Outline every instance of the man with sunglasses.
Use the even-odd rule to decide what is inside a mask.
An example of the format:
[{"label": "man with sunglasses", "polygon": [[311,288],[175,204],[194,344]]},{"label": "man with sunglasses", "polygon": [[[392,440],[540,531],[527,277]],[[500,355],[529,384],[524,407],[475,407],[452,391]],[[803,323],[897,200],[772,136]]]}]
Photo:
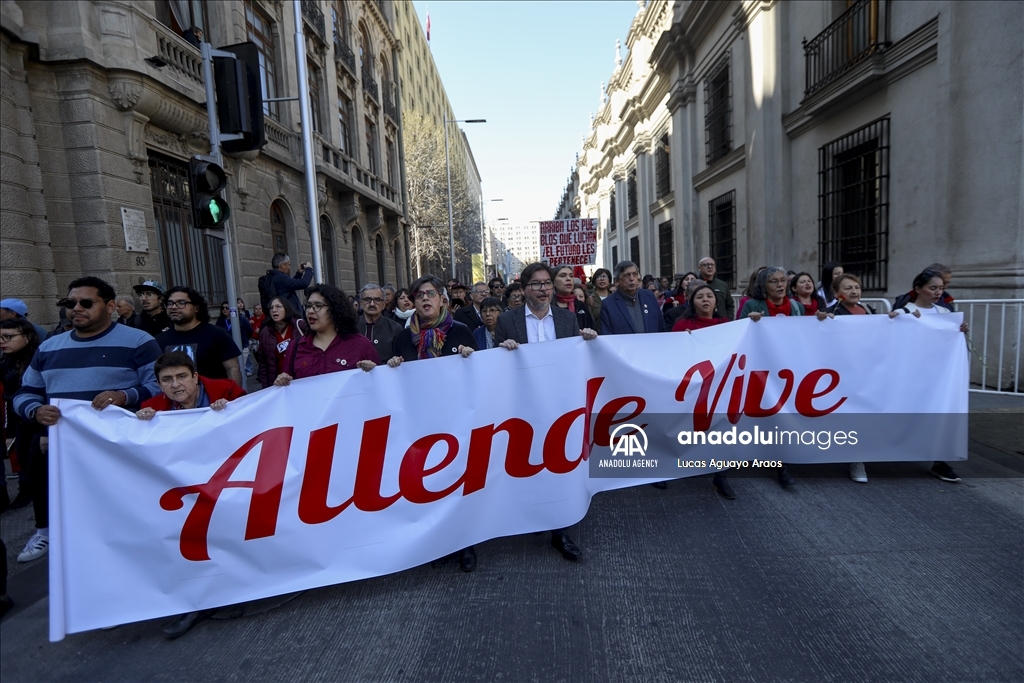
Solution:
[{"label": "man with sunglasses", "polygon": [[173,328],[159,335],[156,340],[163,352],[183,351],[196,363],[200,375],[211,379],[230,379],[240,386],[244,386],[239,363],[240,350],[226,330],[209,323],[209,311],[204,297],[190,287],[176,286],[167,291],[165,300],[168,314],[173,324]]},{"label": "man with sunglasses", "polygon": [[[70,333],[52,337],[41,344],[24,375],[21,388],[13,397],[13,408],[20,417],[47,427],[55,425],[61,416],[59,408],[48,403],[51,399],[64,398],[91,401],[93,409],[101,410],[113,406],[136,409],[139,404],[161,392],[154,373],[154,364],[161,350],[150,335],[141,330],[114,323],[115,291],[111,285],[98,277],[88,276],[77,279],[70,284],[67,296],[60,304],[66,311],[73,327]],[[27,562],[46,554],[48,547],[48,473],[46,456],[35,458],[30,480],[35,504],[36,531],[18,558],[18,562]]]},{"label": "man with sunglasses", "polygon": [[389,359],[394,356],[393,349],[394,340],[404,328],[396,322],[383,314],[386,303],[386,296],[382,288],[375,284],[365,284],[360,291],[359,303],[361,304],[363,313],[357,317],[357,329],[360,334],[372,342],[381,359]]}]

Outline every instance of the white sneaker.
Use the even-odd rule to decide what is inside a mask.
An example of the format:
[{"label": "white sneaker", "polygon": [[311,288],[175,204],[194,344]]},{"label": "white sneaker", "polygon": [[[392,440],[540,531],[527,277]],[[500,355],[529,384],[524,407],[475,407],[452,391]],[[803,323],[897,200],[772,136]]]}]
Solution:
[{"label": "white sneaker", "polygon": [[45,555],[48,550],[49,537],[36,533],[29,539],[24,549],[18,556],[17,561],[22,563],[29,562]]},{"label": "white sneaker", "polygon": [[868,479],[864,463],[851,463],[849,467],[849,475],[852,480],[859,483],[867,483]]}]

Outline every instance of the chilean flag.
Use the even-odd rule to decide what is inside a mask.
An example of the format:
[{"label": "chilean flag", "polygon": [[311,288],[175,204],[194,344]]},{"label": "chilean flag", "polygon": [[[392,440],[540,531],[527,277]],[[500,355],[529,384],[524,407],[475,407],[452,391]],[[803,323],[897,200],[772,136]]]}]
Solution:
[{"label": "chilean flag", "polygon": [[430,38],[430,33],[431,25],[429,11],[426,17],[426,38],[429,44]]}]

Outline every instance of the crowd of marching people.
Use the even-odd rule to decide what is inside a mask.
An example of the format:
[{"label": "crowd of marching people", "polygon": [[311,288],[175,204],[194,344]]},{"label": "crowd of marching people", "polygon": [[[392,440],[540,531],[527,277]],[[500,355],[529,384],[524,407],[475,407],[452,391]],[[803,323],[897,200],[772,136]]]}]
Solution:
[{"label": "crowd of marching people", "polygon": [[[267,274],[259,279],[260,301],[249,311],[241,298],[236,302],[237,318],[226,301],[220,303],[219,316],[211,323],[210,302],[187,284],[167,288],[153,279],[134,286],[135,297],[118,295],[110,284],[92,275],[73,280],[59,304],[61,322],[51,332],[29,321],[27,306],[17,298],[0,300],[0,369],[4,433],[19,492],[13,500],[0,491],[2,509],[34,506],[36,530],[17,559],[24,563],[45,555],[49,546],[48,507],[47,428],[59,422],[60,411],[50,400],[64,398],[87,400],[97,410],[120,406],[149,421],[160,411],[203,408],[219,410],[245,393],[245,376],[253,376],[261,389],[288,385],[292,380],[355,369],[367,372],[382,364],[397,369],[402,363],[446,356],[470,357],[471,353],[578,336],[590,341],[600,335],[696,331],[745,318],[755,322],[766,316],[812,316],[823,321],[835,316],[877,314],[862,298],[862,281],[837,263],[826,263],[819,276],[766,265],[753,272],[737,303],[727,283],[718,278],[714,258],[701,258],[695,271],[668,277],[643,276],[630,260],[596,270],[588,282],[579,269],[530,263],[513,283],[498,277],[468,286],[427,274],[401,290],[389,284],[366,284],[352,297],[330,284],[314,284],[311,265],[303,262],[293,275],[288,255],[276,253]],[[940,315],[956,310],[948,289],[953,272],[937,262],[914,277],[906,294],[897,298],[889,315]],[[577,560],[582,554],[563,528],[551,531],[551,545],[568,560]],[[181,636],[207,613],[184,614],[164,631],[168,637]],[[950,465],[936,461],[930,473],[946,482],[960,481]],[[728,500],[736,496],[727,478],[720,473],[713,478],[714,491]],[[472,572],[478,562],[472,546],[456,554],[461,569]],[[852,463],[849,476],[856,482],[868,482],[863,463]],[[783,488],[796,482],[785,465],[777,473]],[[244,348],[237,347],[231,333],[238,324]],[[11,603],[4,587],[0,601],[5,613]]]}]

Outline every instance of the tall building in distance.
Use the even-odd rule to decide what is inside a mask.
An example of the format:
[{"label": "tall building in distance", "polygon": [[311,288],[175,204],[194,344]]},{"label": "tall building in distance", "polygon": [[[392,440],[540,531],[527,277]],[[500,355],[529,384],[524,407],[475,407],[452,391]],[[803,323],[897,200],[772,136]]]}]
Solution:
[{"label": "tall building in distance", "polygon": [[540,253],[539,244],[539,225],[535,221],[524,224],[513,224],[505,220],[499,220],[491,223],[491,230],[493,234],[493,254],[495,273],[501,276],[507,281],[516,279],[524,266],[530,263],[538,261]]},{"label": "tall building in distance", "polygon": [[[38,322],[56,321],[55,302],[74,278],[88,273],[111,281],[122,295],[143,279],[156,279],[167,285],[191,285],[214,303],[227,298],[222,241],[192,226],[187,171],[189,157],[209,151],[205,92],[198,34],[215,46],[253,41],[259,49],[263,94],[267,99],[297,96],[294,5],[276,0],[147,0],[142,2],[84,1],[45,3],[11,0],[0,4],[0,107],[3,224],[0,283],[5,296],[24,298]],[[267,271],[274,252],[288,252],[294,265],[311,258],[309,221],[320,222],[323,280],[352,292],[367,281],[409,283],[408,244],[399,149],[401,120],[393,82],[400,45],[394,30],[395,11],[404,4],[387,0],[301,0],[301,27],[305,38],[318,201],[316,215],[308,216],[298,102],[266,102],[264,109],[267,144],[262,150],[225,158],[229,187],[226,198],[232,210],[230,253],[237,291],[251,306],[257,295],[257,278]],[[128,244],[128,216],[144,224],[145,245]]]},{"label": "tall building in distance", "polygon": [[694,269],[702,255],[716,258],[720,278],[739,289],[754,269],[767,264],[818,274],[831,260],[861,277],[867,296],[892,298],[911,289],[912,278],[931,262],[942,262],[954,270],[953,292],[960,298],[1019,297],[1024,289],[1024,247],[1021,120],[1024,59],[1023,3],[863,0],[845,2],[651,1],[641,4],[626,36],[626,57],[617,48],[614,67],[578,160],[581,215],[600,218],[599,257],[605,266],[629,257],[647,274],[666,275]]}]

